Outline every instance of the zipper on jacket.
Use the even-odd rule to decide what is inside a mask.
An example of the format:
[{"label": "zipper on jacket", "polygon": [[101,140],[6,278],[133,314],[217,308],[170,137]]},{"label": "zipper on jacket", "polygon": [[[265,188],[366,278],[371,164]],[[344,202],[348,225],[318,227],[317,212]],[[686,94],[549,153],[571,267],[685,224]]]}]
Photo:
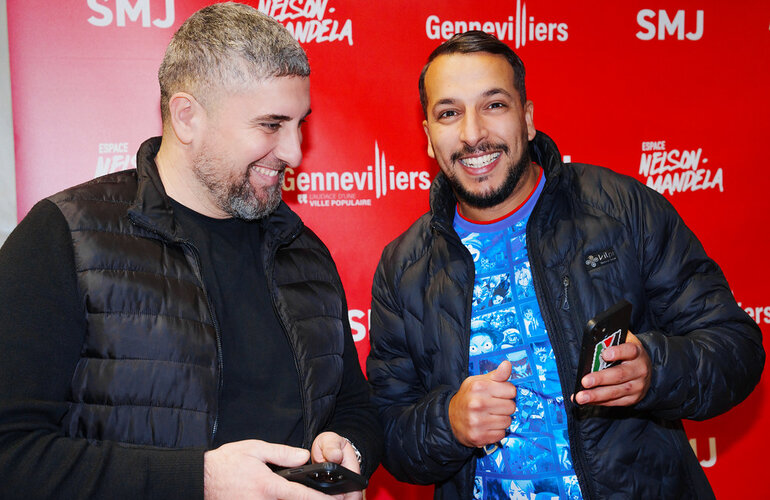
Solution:
[{"label": "zipper on jacket", "polygon": [[217,397],[215,403],[215,417],[211,432],[211,440],[210,444],[213,445],[214,439],[218,428],[219,406],[219,399],[223,382],[223,362],[221,340],[221,333],[213,306],[204,284],[202,274],[200,258],[197,249],[190,241],[168,235],[161,232],[141,218],[129,214],[128,217],[133,223],[158,236],[159,239],[164,242],[171,242],[185,246],[190,249],[194,257],[196,266],[194,271],[200,283],[212,320],[215,332],[216,348],[217,352],[218,372]]},{"label": "zipper on jacket", "polygon": [[564,297],[562,303],[562,309],[569,312],[570,308],[568,294],[570,283],[569,276],[565,275],[562,277],[563,293]]},{"label": "zipper on jacket", "polygon": [[[475,277],[475,265],[467,249],[458,236],[456,232],[447,230],[442,224],[435,224],[433,228],[445,234],[446,240],[460,248],[468,269],[472,272],[467,287],[465,311],[465,324],[463,325],[466,336],[463,340],[465,345],[470,346],[470,328],[472,313],[473,292]],[[463,380],[469,376],[470,363],[469,356],[469,348],[464,351],[466,354],[464,358],[465,363],[463,367]]]},{"label": "zipper on jacket", "polygon": [[[470,328],[472,313],[473,290],[475,282],[475,265],[467,249],[454,230],[450,231],[442,224],[436,221],[431,224],[435,230],[444,233],[445,239],[460,248],[467,267],[471,273],[466,292],[465,321],[463,332],[466,336],[463,340],[466,347],[463,351],[464,353],[464,362],[462,376],[463,380],[469,376],[470,364],[469,356],[470,336]],[[472,495],[472,490],[476,472],[477,460],[475,454],[470,459],[468,474],[466,481],[466,486],[465,490],[461,492],[464,498],[470,498]]]},{"label": "zipper on jacket", "polygon": [[313,440],[311,436],[310,421],[311,421],[310,406],[307,400],[307,394],[303,385],[305,378],[297,353],[295,343],[291,337],[285,321],[277,307],[273,284],[273,274],[276,255],[279,248],[286,245],[298,237],[301,231],[301,225],[287,238],[273,246],[269,251],[269,259],[265,269],[267,285],[272,307],[278,321],[290,347],[298,378],[299,394],[302,407],[303,425],[303,443],[305,448],[310,449]]},{"label": "zipper on jacket", "polygon": [[[566,271],[561,277],[563,298],[554,297],[557,301],[552,302],[550,290],[542,287],[541,282],[544,278],[545,272],[538,252],[528,251],[532,270],[533,283],[538,301],[548,334],[549,339],[554,349],[560,381],[565,399],[565,410],[568,426],[568,434],[573,465],[573,469],[577,477],[583,498],[588,499],[595,498],[593,491],[593,486],[586,474],[588,468],[583,445],[577,434],[577,423],[574,417],[570,415],[570,406],[569,399],[572,391],[564,395],[565,377],[569,372],[566,362],[567,349],[556,328],[559,324],[556,320],[554,307],[558,302],[562,310],[572,312],[570,307],[569,292],[571,281]],[[527,242],[528,250],[536,248],[537,239],[532,237],[530,227],[534,219],[535,211],[542,200],[541,198],[530,216],[530,220],[527,226]],[[571,317],[574,323],[574,313]]]},{"label": "zipper on jacket", "polygon": [[215,332],[218,368],[219,374],[218,378],[215,417],[211,433],[211,441],[212,447],[218,429],[219,405],[224,374],[223,369],[223,360],[221,340],[221,333],[211,299],[205,287],[202,275],[201,262],[197,249],[188,241],[181,242],[190,249],[194,256],[197,268],[195,269],[198,278],[210,312]]},{"label": "zipper on jacket", "polygon": [[[577,330],[574,332],[578,336],[580,348],[582,349],[582,331],[581,327],[582,323],[576,318],[576,314],[580,307],[576,309],[570,309],[569,292],[571,282],[569,276],[565,274],[562,278],[563,295],[562,309],[570,313],[570,318],[574,326]],[[587,460],[584,447],[583,442],[576,439],[574,444],[570,440],[570,452],[572,456],[573,465],[576,475],[579,473],[575,467],[575,463],[587,464]],[[581,492],[584,498],[594,498],[592,491],[583,491],[585,483],[585,488],[591,488],[592,484],[586,479],[581,486]],[[577,411],[582,411],[570,402],[565,401],[565,412],[570,406]],[[572,418],[575,428],[578,425],[576,419]],[[568,423],[571,418],[568,417]]]}]

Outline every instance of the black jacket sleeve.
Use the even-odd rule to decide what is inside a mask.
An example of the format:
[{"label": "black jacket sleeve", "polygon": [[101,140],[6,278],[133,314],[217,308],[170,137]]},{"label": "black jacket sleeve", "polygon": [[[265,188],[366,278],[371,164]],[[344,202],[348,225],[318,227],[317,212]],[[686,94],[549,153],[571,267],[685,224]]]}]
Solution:
[{"label": "black jacket sleeve", "polygon": [[371,352],[367,361],[367,373],[374,390],[374,401],[379,410],[385,433],[385,453],[383,461],[386,468],[399,480],[417,484],[431,484],[449,480],[472,458],[474,449],[464,446],[454,436],[448,414],[449,402],[459,388],[443,384],[427,388],[421,381],[416,369],[407,338],[410,332],[406,324],[408,313],[402,309],[396,279],[403,273],[403,269],[394,269],[394,262],[400,261],[392,255],[394,248],[391,243],[384,251],[375,275],[372,289]]},{"label": "black jacket sleeve", "polygon": [[[351,332],[348,318],[343,318],[344,331],[343,374],[341,387],[336,399],[335,410],[331,421],[324,431],[332,431],[349,440],[362,455],[361,474],[367,477],[371,476],[379,465],[383,452],[383,434],[376,410],[371,400],[371,389],[362,371],[357,350]],[[337,280],[344,307],[341,309],[347,313],[348,309],[343,287],[337,273]]]},{"label": "black jacket sleeve", "polygon": [[370,400],[370,388],[362,372],[354,342],[351,333],[347,332],[345,342],[343,377],[341,390],[337,398],[334,415],[328,429],[350,440],[362,455],[362,461],[361,474],[370,477],[379,465],[383,451],[383,443],[382,430],[374,407]]},{"label": "black jacket sleeve", "polygon": [[0,425],[0,498],[137,498],[203,498],[203,449],[166,449],[125,445],[106,441],[97,442],[63,436],[59,423],[67,411],[70,384],[86,331],[85,316],[79,302],[71,237],[66,222],[56,206],[48,201],[40,201],[9,236],[0,253]]},{"label": "black jacket sleeve", "polygon": [[650,322],[654,327],[637,335],[649,353],[652,363],[651,386],[645,398],[637,405],[637,409],[651,411],[661,418],[702,420],[721,414],[744,400],[759,382],[765,360],[761,331],[756,323],[739,307],[719,266],[708,257],[702,245],[667,200],[656,193],[643,201],[646,208],[636,220],[640,237],[637,247],[641,249],[641,264]]}]

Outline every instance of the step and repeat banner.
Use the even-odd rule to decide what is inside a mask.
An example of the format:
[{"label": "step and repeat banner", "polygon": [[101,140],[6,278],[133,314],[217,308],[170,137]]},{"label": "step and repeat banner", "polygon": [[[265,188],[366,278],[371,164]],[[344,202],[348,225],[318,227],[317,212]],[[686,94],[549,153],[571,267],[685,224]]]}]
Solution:
[{"label": "step and repeat banner", "polygon": [[[362,364],[369,351],[370,284],[382,248],[427,209],[428,188],[438,166],[428,158],[417,89],[418,75],[432,49],[455,33],[476,28],[495,34],[517,51],[526,64],[528,97],[533,101],[535,126],[553,137],[566,159],[606,166],[633,177],[667,196],[723,269],[740,304],[770,335],[769,251],[770,177],[766,172],[770,113],[770,3],[766,1],[670,0],[575,2],[567,0],[389,0],[378,2],[347,0],[256,0],[249,3],[283,23],[304,46],[312,64],[311,91],[313,112],[306,126],[303,164],[285,173],[284,198],[325,241],[336,259],[348,296],[350,321]],[[142,140],[161,132],[157,70],[168,41],[182,21],[208,2],[200,0],[7,0],[19,219],[40,199],[64,188],[107,173],[135,167],[134,154]],[[705,422],[686,422],[687,435],[719,498],[762,497],[770,419],[769,383],[766,378],[746,402],[726,414]],[[427,498],[433,488],[400,484],[380,468],[366,493],[369,500]]]}]

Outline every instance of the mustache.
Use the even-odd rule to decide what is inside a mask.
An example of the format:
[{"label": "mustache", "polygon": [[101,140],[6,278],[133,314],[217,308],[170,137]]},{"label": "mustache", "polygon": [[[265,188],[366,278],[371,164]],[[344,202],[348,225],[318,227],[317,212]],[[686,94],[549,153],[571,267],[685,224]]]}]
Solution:
[{"label": "mustache", "polygon": [[484,142],[473,147],[466,145],[459,151],[454,152],[450,157],[450,159],[454,164],[464,156],[481,153],[485,153],[493,151],[501,151],[507,155],[509,153],[509,149],[508,145],[504,143],[494,144]]}]

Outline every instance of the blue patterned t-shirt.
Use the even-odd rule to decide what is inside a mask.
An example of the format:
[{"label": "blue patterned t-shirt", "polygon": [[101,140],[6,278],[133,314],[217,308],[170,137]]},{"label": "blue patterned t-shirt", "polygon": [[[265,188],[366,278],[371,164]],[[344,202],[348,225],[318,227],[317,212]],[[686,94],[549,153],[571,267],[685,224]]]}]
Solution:
[{"label": "blue patterned t-shirt", "polygon": [[526,202],[503,220],[478,225],[455,214],[454,228],[473,257],[476,274],[473,293],[470,346],[470,375],[480,375],[494,370],[506,358],[514,365],[510,381],[517,386],[516,407],[511,426],[500,443],[485,448],[486,455],[477,461],[473,498],[548,499],[556,498],[575,500],[582,498],[571,459],[564,402],[553,350],[542,319],[533,284],[526,244],[526,224],[545,183],[542,171],[537,186]]}]

